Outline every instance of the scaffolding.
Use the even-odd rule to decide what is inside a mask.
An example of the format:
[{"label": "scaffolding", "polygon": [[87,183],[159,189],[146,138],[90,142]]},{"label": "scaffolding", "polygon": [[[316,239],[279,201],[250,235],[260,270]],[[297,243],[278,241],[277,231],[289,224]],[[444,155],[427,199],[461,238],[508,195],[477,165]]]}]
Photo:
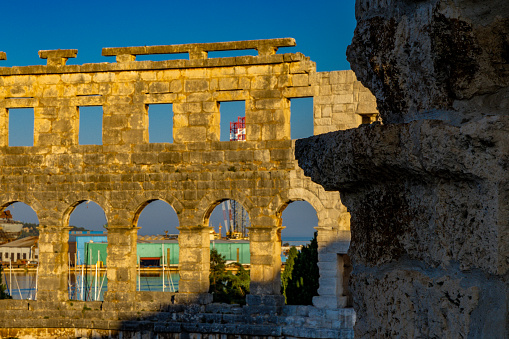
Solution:
[{"label": "scaffolding", "polygon": [[245,117],[238,117],[238,120],[235,122],[230,122],[230,141],[246,141]]}]

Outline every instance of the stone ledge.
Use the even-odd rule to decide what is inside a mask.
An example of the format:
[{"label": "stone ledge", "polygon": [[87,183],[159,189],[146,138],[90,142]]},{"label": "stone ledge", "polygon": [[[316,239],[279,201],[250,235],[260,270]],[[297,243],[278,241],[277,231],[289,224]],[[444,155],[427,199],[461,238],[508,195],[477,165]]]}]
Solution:
[{"label": "stone ledge", "polygon": [[[306,176],[310,176],[313,181],[323,186],[326,190],[346,192],[354,188],[383,180],[400,182],[403,176],[410,177],[430,178],[438,173],[443,179],[468,180],[503,178],[507,173],[501,163],[505,154],[500,153],[506,146],[501,131],[509,130],[509,118],[493,116],[459,127],[437,120],[416,121],[404,124],[380,124],[362,125],[358,128],[349,130],[332,132],[296,141],[295,155]],[[487,154],[477,154],[471,151],[477,148],[485,148]],[[491,161],[494,166],[478,166],[479,163],[485,163]],[[414,155],[419,153],[428,155],[418,157]]]},{"label": "stone ledge", "polygon": [[278,47],[292,47],[297,45],[294,38],[280,38],[278,39],[273,39],[251,40],[226,42],[206,43],[181,44],[177,45],[142,46],[134,47],[103,48],[102,52],[102,56],[141,55],[164,54],[189,53],[191,59],[200,58],[207,59],[207,52],[212,51],[224,51],[239,50],[254,49],[258,50],[259,55],[270,55],[274,54]]},{"label": "stone ledge", "polygon": [[60,58],[75,58],[77,55],[78,50],[76,49],[59,49],[55,50],[41,50],[38,52],[39,56],[41,59]]},{"label": "stone ledge", "polygon": [[45,66],[41,65],[30,66],[0,67],[0,76],[23,75],[52,74],[77,73],[87,73],[110,72],[155,70],[170,69],[183,69],[242,66],[248,66],[298,62],[308,59],[303,54],[299,53],[293,54],[280,54],[261,56],[245,56],[205,59],[152,61],[136,61],[121,63],[92,63],[80,65],[66,65],[57,67],[52,65]]}]

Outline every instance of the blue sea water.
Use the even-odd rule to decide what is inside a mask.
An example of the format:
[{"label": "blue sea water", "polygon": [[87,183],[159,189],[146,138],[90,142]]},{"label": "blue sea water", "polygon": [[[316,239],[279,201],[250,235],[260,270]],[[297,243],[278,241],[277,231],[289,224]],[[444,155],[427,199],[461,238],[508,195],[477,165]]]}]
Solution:
[{"label": "blue sea water", "polygon": [[312,239],[312,235],[311,237],[282,237],[282,244],[288,243],[291,246],[296,246],[305,245],[309,244]]},{"label": "blue sea water", "polygon": [[[312,238],[313,237],[282,237],[282,245],[287,244],[287,242],[289,246],[296,246],[307,245],[311,242]],[[285,263],[287,258],[284,254],[281,254],[281,260],[284,264]]]}]

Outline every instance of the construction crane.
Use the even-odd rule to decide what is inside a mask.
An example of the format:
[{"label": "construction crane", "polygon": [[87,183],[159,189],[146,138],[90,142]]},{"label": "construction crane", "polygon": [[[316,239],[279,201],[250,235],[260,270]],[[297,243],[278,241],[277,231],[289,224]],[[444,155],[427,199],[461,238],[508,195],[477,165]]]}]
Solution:
[{"label": "construction crane", "polygon": [[[248,213],[241,204],[234,200],[227,200],[222,203],[223,214],[225,225],[226,237],[230,239],[242,239],[247,237],[247,230],[250,225]],[[246,141],[246,134],[245,117],[238,117],[237,121],[230,122],[230,141]]]}]

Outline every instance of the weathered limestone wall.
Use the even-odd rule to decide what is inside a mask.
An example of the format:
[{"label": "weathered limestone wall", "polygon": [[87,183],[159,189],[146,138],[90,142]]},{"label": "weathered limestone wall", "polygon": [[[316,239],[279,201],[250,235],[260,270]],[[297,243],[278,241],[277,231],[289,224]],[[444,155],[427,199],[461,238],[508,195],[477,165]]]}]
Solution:
[{"label": "weathered limestone wall", "polygon": [[333,71],[331,72],[318,72],[316,81],[319,85],[318,93],[314,94],[314,134],[316,135],[339,130],[343,130],[356,127],[361,124],[373,122],[377,120],[378,112],[373,94],[356,79],[355,74],[351,71]]},{"label": "weathered limestone wall", "polygon": [[473,338],[509,338],[509,202],[506,188],[508,181],[507,163],[509,152],[507,104],[509,79],[509,60],[507,53],[509,26],[509,4],[504,1],[479,2],[466,0],[417,2],[358,0],[356,7],[358,26],[347,55],[359,79],[375,93],[384,125],[374,124],[297,141],[296,155],[306,174],[329,190],[339,190],[343,202],[351,214],[352,241],[349,252],[353,265],[351,285],[357,317],[354,334],[359,338],[420,337]]},{"label": "weathered limestone wall", "polygon": [[[368,114],[368,121],[375,112],[374,100],[349,71],[316,73],[316,65],[300,53],[275,54],[278,48],[295,46],[293,38],[254,41],[103,49],[103,56],[116,56],[116,62],[96,64],[66,65],[67,59],[77,56],[77,50],[39,51],[40,57],[48,60],[46,66],[0,68],[0,205],[3,209],[17,200],[30,205],[39,216],[41,236],[40,241],[39,300],[64,303],[67,299],[67,237],[69,216],[78,204],[91,199],[104,209],[108,224],[107,291],[103,308],[110,311],[138,309],[137,301],[147,297],[145,292],[136,292],[136,257],[137,219],[143,207],[158,198],[169,203],[179,216],[180,284],[175,303],[209,303],[209,216],[215,206],[226,199],[234,199],[242,204],[250,215],[251,265],[251,293],[248,297],[249,306],[281,307],[280,282],[281,213],[291,201],[306,200],[315,208],[319,219],[318,234],[321,279],[319,295],[315,299],[316,307],[333,309],[348,306],[348,293],[344,286],[343,260],[350,240],[348,211],[341,203],[337,192],[328,192],[305,176],[295,161],[294,146],[290,133],[291,98],[314,97],[314,133],[355,127],[363,121],[362,116]],[[220,102],[246,100],[246,142],[220,142]],[[148,104],[171,103],[173,108],[173,143],[148,143]],[[12,108],[34,108],[34,147],[13,147],[8,145],[9,112]],[[102,145],[79,145],[79,107],[100,105],[103,110]],[[227,58],[207,58],[209,50],[255,49],[259,55]],[[178,53],[189,53],[189,60],[136,61],[136,55]],[[172,295],[159,296],[161,302],[171,303]]]}]

